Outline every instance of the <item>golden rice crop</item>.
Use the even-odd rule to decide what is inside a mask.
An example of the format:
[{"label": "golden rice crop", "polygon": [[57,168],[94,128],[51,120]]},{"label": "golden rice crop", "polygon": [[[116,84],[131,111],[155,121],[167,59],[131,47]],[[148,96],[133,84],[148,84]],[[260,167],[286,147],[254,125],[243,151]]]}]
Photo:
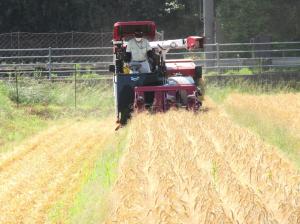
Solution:
[{"label": "golden rice crop", "polygon": [[[121,161],[118,178],[110,195],[110,210],[104,223],[300,223],[300,174],[297,168],[275,148],[265,143],[257,136],[249,131],[234,124],[223,110],[214,105],[211,101],[207,100],[205,110],[197,114],[184,111],[173,111],[163,114],[150,115],[145,113],[135,115],[128,127],[130,135],[129,144]],[[113,119],[109,119],[95,124],[95,121],[72,122],[50,128],[11,152],[0,157],[0,223],[45,223],[48,209],[66,192],[72,192],[80,179],[84,165],[93,163],[96,154],[101,150],[107,139],[113,135]],[[299,95],[294,94],[271,96],[253,96],[234,94],[225,103],[243,109],[252,104],[251,110],[258,114],[266,114],[290,127],[295,133],[300,129],[296,119],[299,119]]]},{"label": "golden rice crop", "polygon": [[213,105],[212,101],[207,101],[208,109],[196,115],[192,113],[183,111],[173,111],[163,114],[150,115],[146,114],[139,114],[135,116],[130,125],[130,144],[120,166],[119,177],[111,194],[111,208],[105,223],[297,223],[300,218],[300,175],[296,168],[274,148],[266,144],[255,135],[246,130],[235,125],[222,110]]},{"label": "golden rice crop", "polygon": [[277,124],[282,126],[292,132],[296,136],[300,137],[300,93],[289,93],[287,94],[258,95],[236,94],[231,94],[225,103],[230,107],[236,108],[240,110],[249,111],[261,117],[270,119]]},{"label": "golden rice crop", "polygon": [[80,122],[72,122],[62,125],[53,127],[38,135],[18,148],[14,152],[1,156],[0,161],[0,223],[45,223],[48,209],[55,203],[62,194],[74,190],[78,183],[85,165],[91,165],[105,142],[113,133],[112,120],[101,122],[90,121]]}]

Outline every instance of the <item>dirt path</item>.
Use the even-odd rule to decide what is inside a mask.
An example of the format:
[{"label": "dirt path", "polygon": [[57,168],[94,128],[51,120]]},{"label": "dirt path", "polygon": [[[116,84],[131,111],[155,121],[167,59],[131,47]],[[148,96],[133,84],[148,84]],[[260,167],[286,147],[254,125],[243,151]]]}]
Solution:
[{"label": "dirt path", "polygon": [[101,152],[102,146],[105,142],[114,132],[112,125],[114,120],[104,121],[90,121],[69,123],[51,128],[38,135],[22,145],[11,153],[3,155],[0,159],[0,223],[44,223],[46,218],[47,212],[51,205],[64,193],[73,187],[79,179],[84,167],[92,164],[97,153]]},{"label": "dirt path", "polygon": [[205,102],[209,110],[198,115],[186,112],[172,112],[151,116],[143,114],[136,117],[132,120],[130,131],[131,135],[129,148],[124,156],[121,166],[118,180],[111,195],[111,213],[107,215],[106,223],[300,223],[300,175],[296,168],[273,148],[248,131],[235,125],[224,113],[209,100]]}]

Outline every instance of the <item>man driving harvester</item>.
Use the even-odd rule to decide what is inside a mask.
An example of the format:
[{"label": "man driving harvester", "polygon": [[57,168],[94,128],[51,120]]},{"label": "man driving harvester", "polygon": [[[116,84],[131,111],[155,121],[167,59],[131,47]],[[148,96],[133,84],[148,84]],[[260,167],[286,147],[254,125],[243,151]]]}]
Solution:
[{"label": "man driving harvester", "polygon": [[147,58],[151,58],[153,54],[152,49],[150,46],[149,41],[145,38],[143,38],[143,33],[138,31],[134,33],[135,37],[133,39],[129,40],[127,44],[125,62],[129,63],[129,67],[137,66],[136,67],[137,72],[142,73],[150,73],[151,71],[150,66]]},{"label": "man driving harvester", "polygon": [[190,50],[203,48],[204,38],[197,36],[189,36],[183,39],[165,40],[161,41],[155,40],[156,32],[156,24],[152,21],[129,21],[127,22],[118,22],[114,24],[113,33],[113,42],[114,64],[109,66],[109,70],[114,73],[113,79],[116,115],[118,126],[116,129],[126,124],[133,112],[137,112],[148,111],[152,113],[159,112],[164,112],[172,108],[184,108],[191,111],[197,111],[201,107],[202,101],[200,98],[203,90],[198,88],[199,79],[202,79],[202,70],[201,66],[197,66],[192,59],[166,59],[167,52],[171,49],[185,49]]}]

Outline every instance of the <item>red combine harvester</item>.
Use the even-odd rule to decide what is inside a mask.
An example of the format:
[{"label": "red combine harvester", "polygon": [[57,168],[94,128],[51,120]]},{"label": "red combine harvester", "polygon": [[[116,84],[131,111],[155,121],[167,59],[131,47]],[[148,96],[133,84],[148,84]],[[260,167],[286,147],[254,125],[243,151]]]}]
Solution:
[{"label": "red combine harvester", "polygon": [[[171,49],[186,49],[190,50],[203,48],[204,37],[190,36],[184,39],[180,39],[159,41],[154,41],[156,33],[156,26],[154,22],[150,21],[132,21],[130,22],[118,22],[114,24],[113,38],[114,60],[114,65],[110,65],[110,71],[114,73],[114,90],[117,121],[122,125],[126,124],[133,111],[141,111],[148,110],[152,112],[162,112],[166,111],[172,107],[180,108],[182,107],[192,111],[198,111],[202,104],[203,92],[198,83],[202,82],[202,70],[201,66],[196,66],[193,60],[187,59],[166,60],[166,54]],[[125,62],[127,42],[129,39],[133,38],[136,31],[143,33],[144,38],[149,39],[153,54],[153,56],[149,62],[151,69],[151,73],[139,73],[134,65],[128,66]]]}]

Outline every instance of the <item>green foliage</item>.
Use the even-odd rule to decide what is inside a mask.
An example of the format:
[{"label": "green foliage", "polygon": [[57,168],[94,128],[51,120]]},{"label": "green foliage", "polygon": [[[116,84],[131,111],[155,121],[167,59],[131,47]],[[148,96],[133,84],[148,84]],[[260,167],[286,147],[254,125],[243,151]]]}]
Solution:
[{"label": "green foliage", "polygon": [[252,70],[251,70],[248,68],[243,68],[239,70],[239,74],[244,75],[252,75],[253,74]]},{"label": "green foliage", "polygon": [[299,17],[300,3],[298,0],[292,0],[288,1],[282,0],[267,0],[263,1],[257,0],[219,0],[217,4],[217,18],[225,37],[225,42],[249,42],[251,38],[258,36],[271,36],[273,40],[279,41],[290,40],[300,40],[300,15]]},{"label": "green foliage", "polygon": [[213,85],[208,85],[206,91],[207,95],[213,99],[215,101],[219,103],[221,103],[226,99],[228,95],[234,91],[235,91],[234,88],[230,87],[221,88],[217,86]]},{"label": "green foliage", "polygon": [[217,71],[210,71],[203,74],[205,76],[215,76],[219,75]]},{"label": "green foliage", "polygon": [[[78,77],[75,91],[75,87],[74,76],[64,82],[51,82],[47,80],[41,80],[29,78],[23,78],[19,80],[18,91],[18,101],[21,106],[26,107],[31,107],[31,112],[40,116],[47,118],[58,118],[77,115],[82,116],[105,116],[113,111],[113,102],[112,83],[105,80],[93,79],[92,75],[86,75],[88,78],[84,76]],[[17,94],[15,84],[7,85],[9,98],[15,103],[17,103]],[[75,106],[75,98],[76,100],[76,109]],[[76,99],[75,97],[75,93],[76,91]]]},{"label": "green foliage", "polygon": [[241,68],[243,69],[233,70],[228,70],[223,74],[226,75],[252,75],[253,73],[253,71],[248,68]]},{"label": "green foliage", "polygon": [[8,94],[9,96],[9,91],[5,87],[0,81],[0,103],[1,107],[0,108],[0,112],[2,116],[1,117],[5,116],[4,115],[4,114],[8,114],[12,111],[12,107],[10,102],[9,99]]},{"label": "green foliage", "polygon": [[[10,1],[0,1],[0,21],[6,21],[0,24],[0,30],[3,32],[49,32],[82,31],[97,32],[104,31],[108,32],[112,30],[113,23],[119,21],[142,20],[152,20],[156,22],[159,30],[164,30],[167,38],[176,38],[188,35],[199,35],[203,34],[203,1],[195,0],[136,0],[124,1],[118,0],[114,1],[104,0],[76,0],[28,1],[10,0]],[[263,35],[272,36],[273,40],[279,41],[300,39],[300,0],[250,0],[215,0],[216,16],[225,38],[224,42],[249,42],[250,38]]]},{"label": "green foliage", "polygon": [[275,86],[274,86],[270,84],[259,84],[248,81],[244,81],[240,79],[229,82],[225,85],[224,84],[220,85],[219,83],[207,83],[206,90],[207,95],[213,99],[215,101],[219,103],[223,103],[229,94],[235,92],[243,93],[256,94],[263,94],[261,93],[268,94],[282,93],[295,92],[299,92],[300,90],[285,82],[281,83],[279,83]]},{"label": "green foliage", "polygon": [[104,117],[113,112],[114,106],[112,88],[112,84],[104,80],[99,80],[96,82],[91,79],[82,80],[77,85],[76,109],[75,106],[75,87],[73,82],[52,82],[33,79],[19,79],[19,108],[17,108],[17,97],[15,83],[0,83],[0,151],[5,151],[10,149],[10,143],[18,142],[47,126],[48,122],[54,119],[68,118],[73,117],[95,117],[99,118]]},{"label": "green foliage", "polygon": [[41,118],[35,115],[30,114],[28,111],[21,109],[16,108],[14,104],[10,101],[9,96],[9,91],[4,84],[0,83],[0,143],[0,153],[6,151],[10,150],[14,146],[11,144],[20,142],[20,141],[45,127],[46,127],[47,123]]},{"label": "green foliage", "polygon": [[103,0],[78,0],[74,1],[68,0],[56,0],[48,1],[44,0],[38,1],[24,1],[13,0],[9,1],[0,1],[0,21],[5,21],[5,23],[0,23],[0,30],[3,32],[52,32],[77,31],[82,31],[97,32],[104,31],[108,32],[112,30],[113,23],[118,21],[141,20],[151,20],[156,21],[159,29],[165,30],[168,36],[177,37],[183,35],[198,34],[202,33],[202,24],[200,20],[199,10],[200,8],[198,0],[142,0],[144,1],[137,0],[123,1],[119,0],[115,1]]}]

